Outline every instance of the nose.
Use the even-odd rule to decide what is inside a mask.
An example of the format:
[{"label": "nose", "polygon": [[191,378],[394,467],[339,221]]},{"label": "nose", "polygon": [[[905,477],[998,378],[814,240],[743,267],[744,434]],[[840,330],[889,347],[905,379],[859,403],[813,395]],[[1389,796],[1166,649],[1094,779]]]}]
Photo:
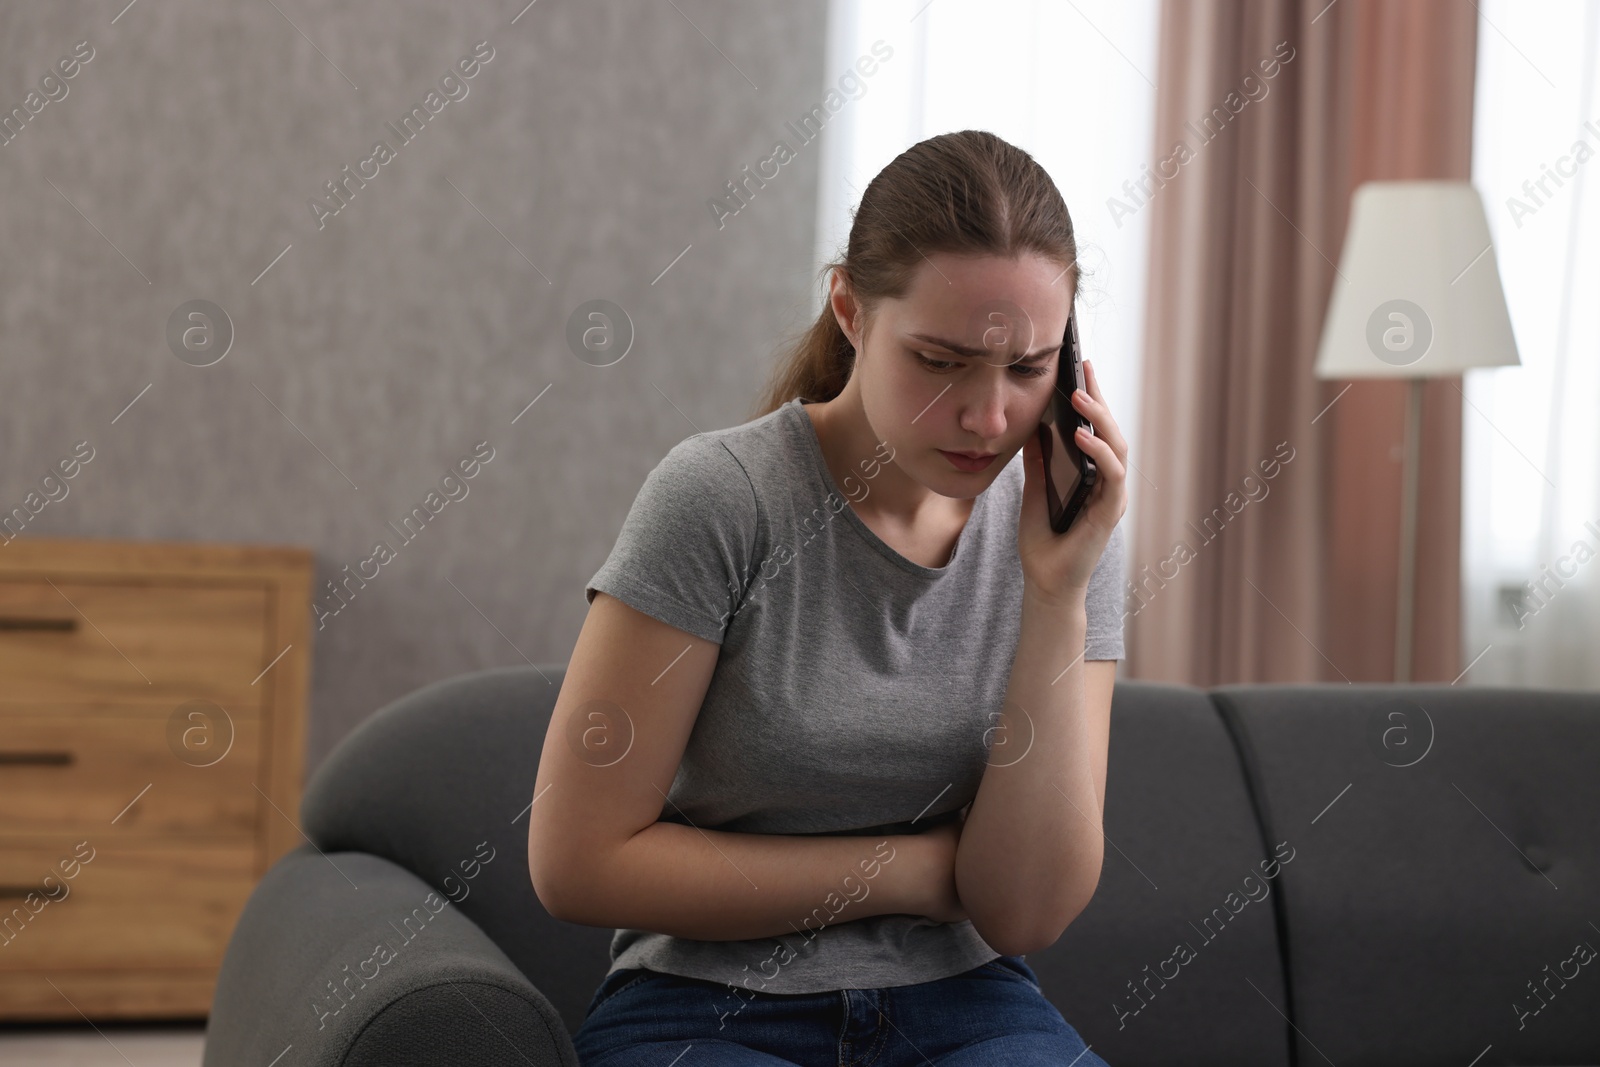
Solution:
[{"label": "nose", "polygon": [[[988,442],[994,442],[1003,436],[1006,428],[1005,407],[1007,394],[1004,381],[993,375],[980,375],[967,384],[967,389],[961,399],[961,409],[959,424],[963,430]],[[1000,368],[1003,373],[1008,373],[1005,368]]]}]

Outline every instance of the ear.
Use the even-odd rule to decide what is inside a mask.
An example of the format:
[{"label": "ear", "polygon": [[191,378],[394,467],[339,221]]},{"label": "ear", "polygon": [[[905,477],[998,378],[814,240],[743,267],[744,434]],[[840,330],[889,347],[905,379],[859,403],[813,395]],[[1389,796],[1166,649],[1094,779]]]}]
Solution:
[{"label": "ear", "polygon": [[859,355],[862,345],[861,327],[864,319],[863,310],[857,302],[850,287],[848,277],[841,268],[835,267],[830,276],[830,308],[847,339]]}]

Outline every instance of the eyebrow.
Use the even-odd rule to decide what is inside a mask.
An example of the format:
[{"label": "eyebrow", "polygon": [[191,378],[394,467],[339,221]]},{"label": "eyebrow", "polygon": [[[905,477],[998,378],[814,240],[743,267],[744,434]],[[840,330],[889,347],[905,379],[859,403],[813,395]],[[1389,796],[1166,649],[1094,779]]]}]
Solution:
[{"label": "eyebrow", "polygon": [[[942,348],[951,353],[970,358],[985,358],[989,353],[984,350],[974,348],[926,334],[912,333],[907,336],[913,339]],[[1062,345],[1058,343],[1038,350],[1018,359],[1014,362],[1035,362],[1061,349]]]}]

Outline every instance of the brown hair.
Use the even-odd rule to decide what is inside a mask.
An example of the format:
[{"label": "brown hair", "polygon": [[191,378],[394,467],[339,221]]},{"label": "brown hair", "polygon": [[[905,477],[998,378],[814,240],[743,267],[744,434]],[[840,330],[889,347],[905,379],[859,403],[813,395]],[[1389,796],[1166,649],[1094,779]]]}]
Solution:
[{"label": "brown hair", "polygon": [[[818,273],[825,279],[834,270],[842,271],[863,311],[863,336],[880,301],[904,297],[925,257],[934,252],[1014,258],[1026,253],[1040,253],[1072,272],[1071,292],[1076,293],[1080,272],[1073,223],[1054,181],[1030,154],[989,132],[971,129],[929,137],[901,153],[872,178],[854,214],[844,258],[825,264]],[[774,369],[751,419],[768,414],[797,396],[814,403],[832,400],[844,389],[856,354],[827,299],[817,319],[789,348]]]}]

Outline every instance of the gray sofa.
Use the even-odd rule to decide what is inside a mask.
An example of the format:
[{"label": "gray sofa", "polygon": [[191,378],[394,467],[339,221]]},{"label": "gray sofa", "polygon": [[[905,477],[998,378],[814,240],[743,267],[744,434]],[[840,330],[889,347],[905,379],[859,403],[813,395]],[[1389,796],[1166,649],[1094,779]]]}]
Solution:
[{"label": "gray sofa", "polygon": [[[1600,694],[1419,685],[1263,685],[1198,688],[1131,682],[1116,687],[1111,725],[1103,880],[1090,907],[1049,950],[1027,956],[1051,1001],[1112,1067],[1216,1067],[1600,1064],[1600,908]],[[307,843],[280,859],[255,889],[227,947],[207,1031],[204,1067],[361,1065],[578,1064],[569,1041],[608,965],[609,930],[565,924],[546,915],[531,888],[526,863],[527,812],[539,754],[563,668],[489,670],[434,683],[380,710],[340,743],[308,782],[301,813]]]}]

